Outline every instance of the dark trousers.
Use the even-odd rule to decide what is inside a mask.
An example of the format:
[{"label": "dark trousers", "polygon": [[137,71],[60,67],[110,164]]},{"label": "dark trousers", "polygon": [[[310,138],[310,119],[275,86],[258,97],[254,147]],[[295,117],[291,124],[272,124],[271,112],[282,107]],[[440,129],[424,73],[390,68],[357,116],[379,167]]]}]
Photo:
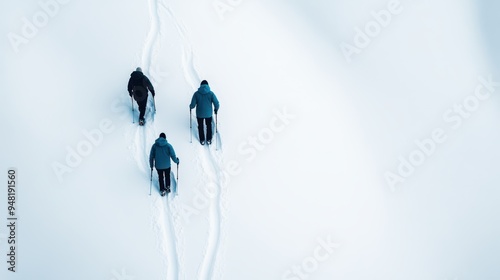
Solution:
[{"label": "dark trousers", "polygon": [[157,169],[159,180],[160,192],[170,188],[170,174],[171,168],[167,168],[169,169]]},{"label": "dark trousers", "polygon": [[139,117],[140,121],[142,119],[144,119],[146,109],[147,101],[147,97],[145,100],[137,101],[138,105],[139,113],[140,111]]},{"label": "dark trousers", "polygon": [[148,90],[141,86],[135,86],[133,89],[133,94],[136,101],[138,105],[139,113],[140,111],[139,118],[140,120],[143,119],[145,114],[148,96]]},{"label": "dark trousers", "polygon": [[[210,118],[197,118],[198,126],[199,137],[200,141],[205,141],[206,138],[207,141],[211,141],[212,139],[212,117],[208,117]],[[205,138],[204,126],[204,121],[207,127],[207,133]]]}]

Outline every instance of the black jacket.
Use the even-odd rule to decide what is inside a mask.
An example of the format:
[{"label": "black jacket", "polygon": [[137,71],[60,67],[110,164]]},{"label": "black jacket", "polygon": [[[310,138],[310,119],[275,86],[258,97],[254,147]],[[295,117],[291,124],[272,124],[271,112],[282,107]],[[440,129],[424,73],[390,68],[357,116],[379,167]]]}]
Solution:
[{"label": "black jacket", "polygon": [[[147,94],[148,90],[151,91],[153,97],[155,96],[155,92],[153,87],[150,81],[143,73],[138,71],[131,72],[131,76],[128,83],[128,91],[130,96],[134,93],[134,89],[136,90],[143,91]],[[140,87],[142,88],[137,88]]]}]

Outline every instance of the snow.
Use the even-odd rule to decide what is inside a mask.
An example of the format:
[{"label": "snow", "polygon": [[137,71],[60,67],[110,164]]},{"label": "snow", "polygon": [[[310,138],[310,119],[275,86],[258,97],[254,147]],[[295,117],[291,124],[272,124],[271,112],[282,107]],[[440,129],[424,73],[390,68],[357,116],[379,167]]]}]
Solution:
[{"label": "snow", "polygon": [[[18,169],[16,274],[9,271],[7,262],[0,267],[0,279],[201,279],[494,279],[497,272],[499,221],[496,161],[499,156],[498,110],[497,79],[494,5],[486,1],[351,1],[200,1],[191,3],[164,0],[130,1],[30,0],[4,3],[1,10],[2,96],[3,111],[0,170],[5,174],[10,167]],[[209,148],[198,144],[194,115],[190,132],[188,103],[203,78],[207,80],[220,101],[217,142]],[[161,132],[165,132],[180,159],[178,196],[159,197],[156,171],[150,188],[149,149]],[[129,74],[140,65],[156,89],[156,115],[150,98],[145,127],[132,123],[131,101],[126,90]],[[9,254],[6,182],[0,193],[0,254]],[[376,21],[372,12],[390,16],[390,21],[371,37],[368,46],[356,46],[357,27],[363,32]],[[349,56],[340,48],[344,42],[359,49]],[[35,31],[26,32],[26,21],[38,23]],[[12,34],[27,37],[17,45],[11,42]],[[402,181],[387,182],[388,172],[401,177]],[[409,174],[401,175],[401,164]]]}]

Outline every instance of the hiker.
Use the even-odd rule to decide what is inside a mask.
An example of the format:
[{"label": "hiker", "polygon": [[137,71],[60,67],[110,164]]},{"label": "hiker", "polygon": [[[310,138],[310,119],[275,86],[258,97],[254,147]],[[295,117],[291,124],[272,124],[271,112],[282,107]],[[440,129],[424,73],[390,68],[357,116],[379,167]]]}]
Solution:
[{"label": "hiker", "polygon": [[155,98],[155,91],[149,79],[142,73],[142,69],[138,66],[135,71],[131,73],[130,78],[128,84],[128,89],[129,95],[135,99],[138,105],[139,111],[140,112],[139,117],[139,125],[144,125],[145,121],[144,117],[148,98],[148,90],[151,91],[152,97]]},{"label": "hiker", "polygon": [[[217,115],[220,106],[219,102],[215,94],[211,91],[207,81],[203,80],[201,83],[199,88],[194,94],[191,101],[190,108],[192,111],[196,106],[196,115],[197,119],[198,127],[199,138],[201,145],[204,145],[206,139],[207,144],[211,144],[213,135],[212,130],[212,104],[214,107],[214,111]],[[206,135],[205,137],[205,133],[204,124],[207,128]]]},{"label": "hiker", "polygon": [[179,159],[176,155],[172,145],[168,143],[165,133],[161,133],[159,137],[152,146],[150,153],[149,160],[151,171],[152,171],[154,166],[158,173],[159,180],[159,184],[160,192],[161,196],[165,196],[165,192],[170,194],[170,179],[171,163],[170,158],[178,165],[179,163]]}]

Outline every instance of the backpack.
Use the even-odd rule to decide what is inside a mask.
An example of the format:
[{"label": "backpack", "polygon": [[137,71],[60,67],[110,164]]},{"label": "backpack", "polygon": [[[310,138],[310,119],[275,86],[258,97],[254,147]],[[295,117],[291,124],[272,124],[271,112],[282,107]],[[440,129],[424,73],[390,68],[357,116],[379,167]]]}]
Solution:
[{"label": "backpack", "polygon": [[145,76],[141,73],[140,77],[137,75],[131,79],[132,89],[132,93],[134,97],[135,100],[139,102],[140,101],[147,99],[148,95],[148,92],[145,79]]}]

